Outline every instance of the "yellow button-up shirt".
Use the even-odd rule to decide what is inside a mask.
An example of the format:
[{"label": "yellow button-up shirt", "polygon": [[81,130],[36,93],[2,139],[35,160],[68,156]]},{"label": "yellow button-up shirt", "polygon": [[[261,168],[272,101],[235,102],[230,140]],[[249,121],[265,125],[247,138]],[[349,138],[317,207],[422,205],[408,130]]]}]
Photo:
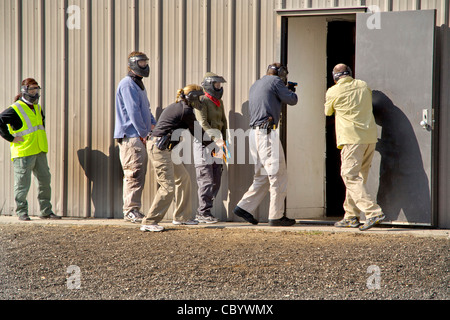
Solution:
[{"label": "yellow button-up shirt", "polygon": [[377,142],[377,129],[373,113],[372,98],[372,92],[366,82],[348,77],[339,80],[336,85],[328,89],[326,94],[325,113],[328,116],[335,114],[336,130],[337,146],[340,150],[344,144],[371,144]]}]

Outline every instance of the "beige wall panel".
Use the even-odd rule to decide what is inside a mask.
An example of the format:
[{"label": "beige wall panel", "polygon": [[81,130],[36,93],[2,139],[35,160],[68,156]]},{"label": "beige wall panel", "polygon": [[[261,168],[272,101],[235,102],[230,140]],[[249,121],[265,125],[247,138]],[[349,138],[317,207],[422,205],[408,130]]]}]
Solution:
[{"label": "beige wall panel", "polygon": [[277,18],[274,14],[276,7],[276,2],[269,0],[261,0],[261,18],[260,35],[261,43],[259,49],[260,58],[259,77],[265,74],[268,65],[273,62],[280,60],[280,50],[277,46],[277,43],[279,36],[277,28]]},{"label": "beige wall panel", "polygon": [[78,155],[78,151],[84,148],[90,144],[90,136],[91,132],[90,121],[90,114],[89,109],[91,105],[89,99],[90,82],[88,76],[90,74],[88,61],[90,46],[88,38],[91,27],[87,12],[88,13],[90,9],[86,1],[72,1],[71,4],[79,7],[81,11],[80,20],[81,20],[80,29],[70,29],[67,33],[68,49],[67,93],[68,97],[67,104],[67,129],[68,127],[67,158],[67,215],[77,217],[88,217],[90,208],[90,184],[79,162]]},{"label": "beige wall panel", "polygon": [[[24,0],[22,3],[22,62],[22,77],[21,81],[26,78],[34,78],[42,87],[44,78],[42,71],[42,65],[41,61],[43,52],[42,41],[42,1]],[[28,194],[29,215],[39,215],[39,205],[37,199],[37,190],[35,186],[34,176],[32,179],[32,185]]]},{"label": "beige wall panel", "polygon": [[[248,130],[248,91],[253,82],[263,75],[268,64],[280,59],[280,20],[274,9],[315,9],[328,8],[378,5],[381,10],[413,10],[417,4],[423,9],[438,9],[438,24],[448,24],[449,6],[446,0],[397,1],[381,0],[312,0],[95,0],[6,0],[0,2],[0,42],[0,72],[9,76],[0,78],[0,109],[10,105],[23,77],[33,76],[43,87],[42,100],[46,113],[46,122],[49,141],[49,163],[52,175],[52,201],[56,213],[74,217],[122,217],[122,174],[117,144],[112,138],[114,126],[115,94],[118,83],[127,73],[127,55],[134,50],[144,51],[150,58],[151,76],[144,80],[153,113],[157,117],[165,107],[174,101],[177,89],[188,83],[200,83],[206,71],[212,71],[224,76],[227,81],[223,98],[231,129]],[[224,171],[222,188],[213,213],[222,220],[236,220],[231,211],[251,184],[253,173],[253,166],[246,155],[246,164],[229,165]],[[6,182],[0,191],[0,214],[13,214],[15,207],[12,188],[13,176],[8,142],[0,145],[0,175]],[[150,169],[143,197],[143,212],[147,211],[151,204],[157,186]],[[68,29],[66,7],[73,5],[80,9],[80,28]],[[32,214],[38,214],[34,184],[29,196]],[[197,206],[196,185],[193,168],[188,165],[194,193],[193,208]],[[256,214],[263,222],[267,217],[267,201],[260,206]],[[165,218],[171,219],[170,212]]]},{"label": "beige wall panel", "polygon": [[113,135],[114,125],[115,95],[113,61],[112,29],[113,9],[112,2],[108,0],[92,1],[92,3],[91,62],[90,71],[87,76],[91,77],[91,99],[86,111],[90,116],[91,129],[90,138],[85,146],[77,151],[78,161],[90,183],[90,205],[87,215],[95,217],[118,217],[121,213],[121,204],[118,204],[117,198],[121,199],[121,178],[121,172],[114,169],[114,162],[118,160],[118,149],[114,145]]},{"label": "beige wall panel", "polygon": [[65,114],[64,92],[65,88],[64,70],[65,66],[64,48],[65,16],[63,6],[55,0],[45,3],[45,28],[44,39],[51,39],[51,41],[45,40],[44,78],[45,82],[41,85],[43,88],[41,101],[46,117],[46,129],[49,147],[47,157],[52,177],[51,183],[52,191],[52,203],[55,214],[63,215],[64,211],[64,193],[65,183],[64,166],[65,160],[64,156],[65,144],[64,134],[65,128],[64,118]]},{"label": "beige wall panel", "polygon": [[[15,96],[20,91],[20,81],[19,66],[20,56],[19,39],[20,25],[18,25],[19,8],[15,1],[0,1],[0,15],[3,19],[0,19],[0,74],[5,75],[0,78],[0,113],[11,105]],[[10,144],[1,138],[0,147],[0,176],[3,182],[0,186],[0,214],[5,215],[12,215],[15,211],[15,205],[13,191],[13,185],[14,181],[12,164],[10,156]]]}]

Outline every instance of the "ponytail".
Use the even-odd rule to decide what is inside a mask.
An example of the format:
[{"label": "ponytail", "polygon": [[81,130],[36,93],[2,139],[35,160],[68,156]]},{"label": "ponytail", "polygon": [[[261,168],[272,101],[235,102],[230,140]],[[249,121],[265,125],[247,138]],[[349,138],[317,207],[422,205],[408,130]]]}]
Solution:
[{"label": "ponytail", "polygon": [[13,102],[15,102],[19,100],[22,96],[22,93],[20,93],[16,95]]},{"label": "ponytail", "polygon": [[177,92],[176,103],[180,102],[182,100],[186,101],[184,91],[184,89],[179,89]]},{"label": "ponytail", "polygon": [[188,85],[182,89],[179,89],[177,92],[176,104],[182,100],[186,102],[187,102],[186,95],[190,93],[192,91],[199,91],[203,88],[198,85],[194,84],[190,84]]}]

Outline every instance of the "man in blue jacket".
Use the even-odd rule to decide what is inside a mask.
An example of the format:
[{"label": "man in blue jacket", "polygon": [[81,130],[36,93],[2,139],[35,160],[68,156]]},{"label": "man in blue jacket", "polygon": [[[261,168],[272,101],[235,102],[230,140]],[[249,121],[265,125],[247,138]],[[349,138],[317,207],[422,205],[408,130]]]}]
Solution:
[{"label": "man in blue jacket", "polygon": [[133,222],[141,222],[144,216],[141,212],[141,201],[147,170],[148,157],[146,149],[146,145],[147,137],[155,125],[156,121],[151,112],[146,90],[142,81],[142,77],[148,77],[150,72],[147,54],[140,52],[132,52],[128,57],[128,75],[120,81],[116,94],[116,112],[114,138],[118,140],[120,155],[120,159],[124,173],[123,190],[123,207],[124,219]]},{"label": "man in blue jacket", "polygon": [[249,140],[251,155],[255,164],[255,171],[253,183],[243,197],[233,212],[238,216],[253,224],[259,223],[252,214],[270,191],[269,226],[289,226],[295,224],[295,220],[287,218],[285,214],[284,202],[287,194],[287,173],[284,152],[276,129],[278,125],[281,113],[282,103],[297,105],[298,99],[293,85],[287,86],[287,68],[279,63],[272,63],[268,68],[266,75],[254,83],[250,89],[249,94],[250,131]]}]

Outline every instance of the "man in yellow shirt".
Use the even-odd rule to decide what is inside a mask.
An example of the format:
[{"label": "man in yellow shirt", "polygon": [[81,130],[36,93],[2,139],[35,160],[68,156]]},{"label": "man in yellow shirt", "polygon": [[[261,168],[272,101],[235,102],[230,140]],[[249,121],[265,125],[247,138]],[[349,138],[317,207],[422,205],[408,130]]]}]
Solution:
[{"label": "man in yellow shirt", "polygon": [[[381,209],[366,190],[366,182],[373,157],[377,140],[377,130],[372,108],[372,92],[364,81],[353,79],[350,68],[344,64],[337,64],[333,70],[333,76],[336,84],[326,92],[325,115],[330,116],[335,113],[337,146],[341,151],[341,175],[346,187],[346,198],[344,203],[345,217],[334,225],[337,227],[357,227],[361,230],[367,230],[386,218]],[[365,212],[366,222],[360,227],[359,219],[361,212]]]}]

